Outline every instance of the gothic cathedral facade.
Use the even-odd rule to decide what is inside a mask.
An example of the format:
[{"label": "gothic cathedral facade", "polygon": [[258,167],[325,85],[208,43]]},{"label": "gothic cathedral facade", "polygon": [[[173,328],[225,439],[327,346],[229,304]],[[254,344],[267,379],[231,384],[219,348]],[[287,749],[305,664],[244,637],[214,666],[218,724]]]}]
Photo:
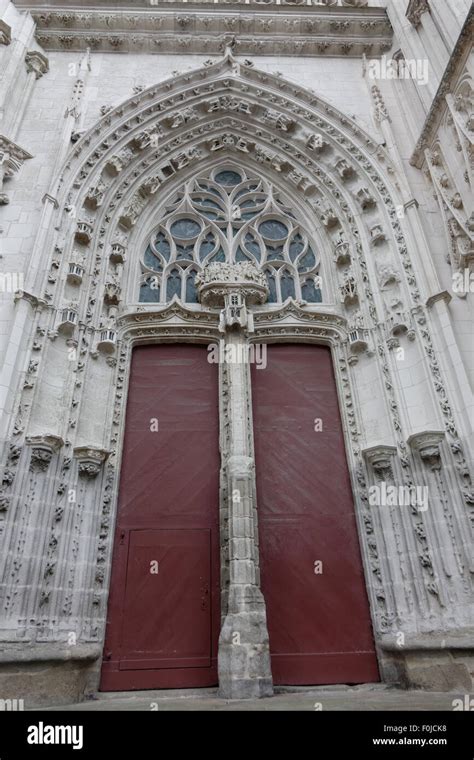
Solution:
[{"label": "gothic cathedral facade", "polygon": [[278,685],[386,682],[409,688],[471,691],[474,668],[473,302],[474,280],[472,7],[466,0],[0,0],[0,693],[38,705],[79,701],[97,691],[216,686],[225,698],[269,696]]}]

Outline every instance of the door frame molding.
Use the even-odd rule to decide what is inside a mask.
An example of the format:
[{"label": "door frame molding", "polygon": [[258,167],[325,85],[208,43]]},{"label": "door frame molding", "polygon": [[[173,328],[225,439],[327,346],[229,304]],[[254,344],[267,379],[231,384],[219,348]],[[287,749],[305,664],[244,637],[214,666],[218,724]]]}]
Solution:
[{"label": "door frame molding", "polygon": [[[330,308],[306,307],[289,298],[282,306],[276,308],[266,307],[254,309],[255,331],[248,339],[250,343],[308,343],[328,346],[331,351],[347,460],[351,481],[358,534],[374,637],[381,671],[380,651],[377,644],[383,631],[383,619],[386,612],[383,582],[383,570],[379,561],[374,558],[374,536],[372,523],[368,522],[366,492],[367,488],[354,393],[351,368],[357,359],[350,349],[347,320]],[[114,537],[125,425],[125,414],[129,383],[132,351],[138,345],[162,343],[195,343],[206,345],[219,343],[222,338],[219,328],[219,310],[200,307],[188,308],[175,299],[163,308],[140,306],[118,318],[119,338],[118,342],[116,389],[114,401],[114,418],[117,422],[114,437],[115,450],[105,465],[106,471],[105,481],[108,494],[111,498],[111,528],[110,535]],[[219,371],[219,411],[222,431],[222,400],[226,392],[226,372]],[[104,586],[109,592],[113,540],[109,544]],[[225,561],[221,550],[221,584],[226,576]],[[224,508],[224,489],[220,488],[220,514]],[[221,616],[225,614],[225,598],[221,598]],[[251,386],[247,394],[251,416]],[[383,552],[377,552],[379,558]]]}]

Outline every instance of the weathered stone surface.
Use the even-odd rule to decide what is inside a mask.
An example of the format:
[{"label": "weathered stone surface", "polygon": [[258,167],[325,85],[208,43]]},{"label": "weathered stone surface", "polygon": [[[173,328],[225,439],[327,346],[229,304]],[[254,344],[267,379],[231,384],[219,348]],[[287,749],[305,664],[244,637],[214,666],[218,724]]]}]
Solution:
[{"label": "weathered stone surface", "polygon": [[416,652],[405,655],[403,666],[403,681],[408,688],[418,688],[436,692],[445,691],[454,691],[470,693],[473,685],[472,676],[467,663],[458,661],[449,652],[445,655],[438,653],[422,653]]}]

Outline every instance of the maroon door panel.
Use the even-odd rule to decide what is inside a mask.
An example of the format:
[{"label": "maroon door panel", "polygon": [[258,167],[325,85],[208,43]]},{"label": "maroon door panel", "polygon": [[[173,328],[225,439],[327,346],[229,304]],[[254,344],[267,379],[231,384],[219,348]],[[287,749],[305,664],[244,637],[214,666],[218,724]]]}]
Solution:
[{"label": "maroon door panel", "polygon": [[214,365],[208,363],[206,347],[182,344],[139,347],[133,351],[122,463],[116,536],[113,560],[101,686],[101,690],[117,690],[205,686],[217,684],[217,644],[219,632],[219,541],[218,508],[219,479],[217,371]]},{"label": "maroon door panel", "polygon": [[[192,667],[211,667],[211,610],[208,596],[210,585],[210,530],[158,530],[153,531],[130,531],[126,586],[123,616],[121,641],[123,650],[128,653],[128,658],[120,661],[120,670]],[[184,618],[192,621],[192,625],[183,625]],[[143,621],[138,629],[136,623],[137,619]]]},{"label": "maroon door panel", "polygon": [[[273,677],[275,684],[317,684],[374,682],[379,680],[347,464],[330,352],[326,347],[302,345],[269,345],[266,369],[252,368],[252,384],[262,589],[266,600]],[[322,422],[322,431],[317,431],[319,418]]]}]

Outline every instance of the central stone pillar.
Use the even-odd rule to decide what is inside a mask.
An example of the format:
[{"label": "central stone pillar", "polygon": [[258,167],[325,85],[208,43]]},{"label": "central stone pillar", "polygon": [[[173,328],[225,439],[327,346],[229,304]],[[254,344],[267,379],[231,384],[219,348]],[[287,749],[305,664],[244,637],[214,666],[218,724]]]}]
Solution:
[{"label": "central stone pillar", "polygon": [[224,433],[221,438],[222,474],[228,501],[228,521],[227,538],[229,550],[229,584],[226,602],[226,611],[220,635],[218,656],[219,694],[225,698],[250,698],[271,696],[273,692],[265,603],[259,584],[258,541],[255,498],[255,469],[251,415],[251,392],[248,333],[253,332],[253,317],[248,305],[265,302],[268,292],[266,280],[258,268],[250,263],[236,264],[211,264],[197,277],[198,293],[202,304],[215,308],[221,307],[220,328],[223,336],[220,346],[219,358],[225,365],[225,418]]}]

